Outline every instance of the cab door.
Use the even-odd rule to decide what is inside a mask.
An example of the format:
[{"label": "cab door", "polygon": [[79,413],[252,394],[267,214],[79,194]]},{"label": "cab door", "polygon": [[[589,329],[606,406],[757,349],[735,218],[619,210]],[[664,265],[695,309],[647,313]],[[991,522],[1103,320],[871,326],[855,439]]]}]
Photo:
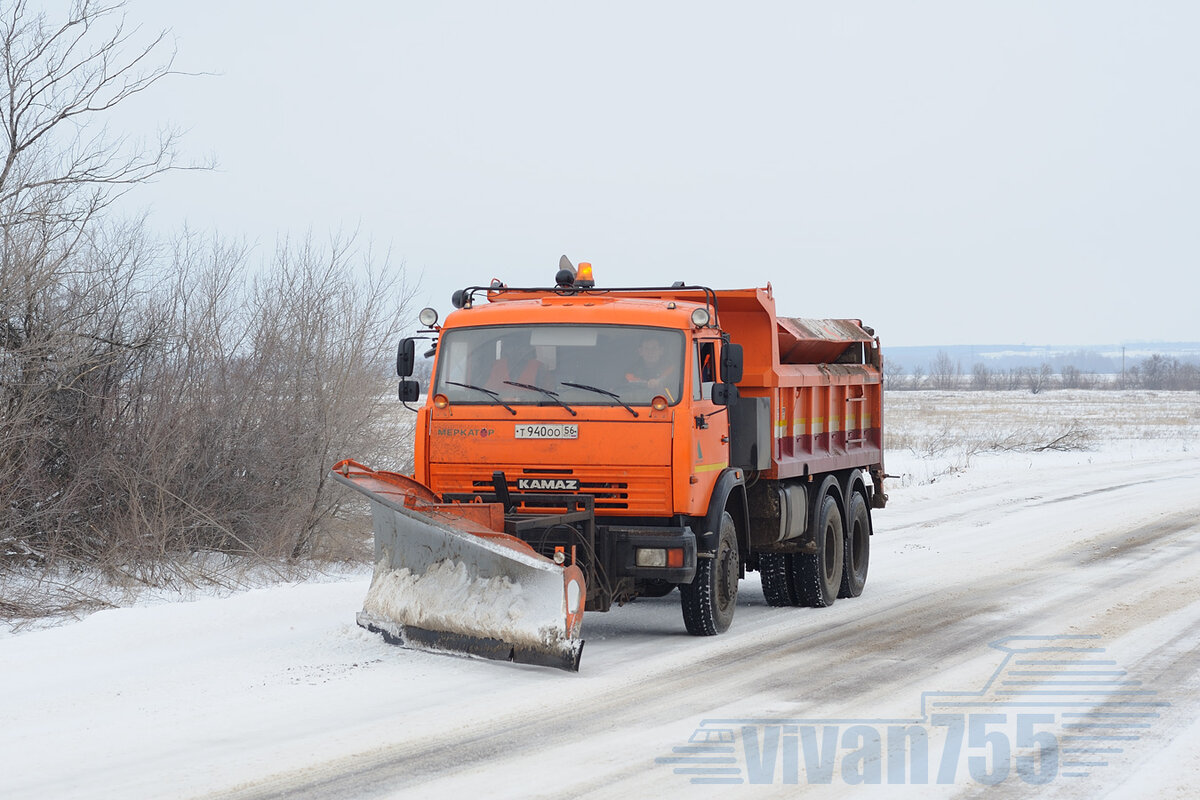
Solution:
[{"label": "cab door", "polygon": [[693,340],[690,356],[692,381],[692,413],[689,461],[690,465],[688,514],[703,514],[707,512],[713,486],[723,470],[729,466],[729,422],[727,409],[712,402],[713,387],[719,383],[720,339],[715,337]]}]

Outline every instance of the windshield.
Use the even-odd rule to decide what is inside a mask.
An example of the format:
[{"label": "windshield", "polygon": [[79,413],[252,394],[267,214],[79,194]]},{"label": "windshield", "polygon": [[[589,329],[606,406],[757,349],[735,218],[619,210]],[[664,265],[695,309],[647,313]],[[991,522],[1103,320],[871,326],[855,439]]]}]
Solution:
[{"label": "windshield", "polygon": [[[438,346],[437,379],[433,390],[458,403],[553,404],[557,402],[586,405],[647,405],[658,394],[674,405],[681,397],[684,336],[679,330],[626,326],[540,325],[461,328],[444,331]],[[557,395],[557,399],[546,394],[546,390]]]}]

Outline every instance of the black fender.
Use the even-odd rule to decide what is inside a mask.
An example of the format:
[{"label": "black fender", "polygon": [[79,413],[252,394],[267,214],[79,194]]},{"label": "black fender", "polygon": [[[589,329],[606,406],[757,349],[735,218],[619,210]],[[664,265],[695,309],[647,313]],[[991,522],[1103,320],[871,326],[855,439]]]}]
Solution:
[{"label": "black fender", "polygon": [[847,505],[843,495],[842,487],[836,476],[828,473],[821,481],[810,483],[809,506],[809,517],[806,529],[800,540],[807,547],[812,545],[815,541],[815,530],[823,499],[827,494],[833,496],[837,503],[844,521]]},{"label": "black fender", "polygon": [[692,517],[692,527],[697,539],[697,548],[699,552],[711,552],[716,550],[722,513],[728,509],[738,530],[739,548],[743,554],[748,553],[748,536],[749,528],[748,505],[746,499],[744,471],[736,468],[726,468],[719,476],[714,486],[705,517]]},{"label": "black fender", "polygon": [[850,471],[846,476],[845,481],[841,487],[843,498],[842,506],[844,518],[848,513],[851,497],[857,491],[862,495],[867,505],[868,529],[869,535],[873,535],[873,522],[870,510],[872,506],[872,493],[867,484],[867,476],[857,468]]}]

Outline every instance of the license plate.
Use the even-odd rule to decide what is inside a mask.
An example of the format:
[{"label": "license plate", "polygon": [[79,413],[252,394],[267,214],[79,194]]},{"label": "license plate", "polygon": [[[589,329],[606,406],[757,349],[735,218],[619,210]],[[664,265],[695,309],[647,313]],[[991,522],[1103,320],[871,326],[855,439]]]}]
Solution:
[{"label": "license plate", "polygon": [[520,439],[576,439],[578,435],[578,425],[574,424],[517,424],[515,428],[515,438]]}]

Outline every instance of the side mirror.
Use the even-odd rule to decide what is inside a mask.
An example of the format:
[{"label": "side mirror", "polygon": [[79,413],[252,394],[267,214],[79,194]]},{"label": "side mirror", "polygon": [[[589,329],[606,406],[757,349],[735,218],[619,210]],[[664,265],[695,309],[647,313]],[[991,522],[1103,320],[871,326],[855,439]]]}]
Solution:
[{"label": "side mirror", "polygon": [[404,379],[399,382],[399,400],[405,403],[416,402],[420,396],[420,383],[416,380]]},{"label": "side mirror", "polygon": [[406,338],[401,340],[398,347],[396,367],[397,371],[397,375],[403,378],[413,375],[415,360],[415,340],[412,338]]},{"label": "side mirror", "polygon": [[744,363],[742,346],[740,344],[726,343],[722,349],[722,354],[720,364],[720,374],[722,383],[739,383],[743,378],[743,369]]},{"label": "side mirror", "polygon": [[712,386],[711,402],[715,405],[722,406],[731,407],[737,404],[739,397],[739,393],[735,384],[731,383],[719,383]]}]

